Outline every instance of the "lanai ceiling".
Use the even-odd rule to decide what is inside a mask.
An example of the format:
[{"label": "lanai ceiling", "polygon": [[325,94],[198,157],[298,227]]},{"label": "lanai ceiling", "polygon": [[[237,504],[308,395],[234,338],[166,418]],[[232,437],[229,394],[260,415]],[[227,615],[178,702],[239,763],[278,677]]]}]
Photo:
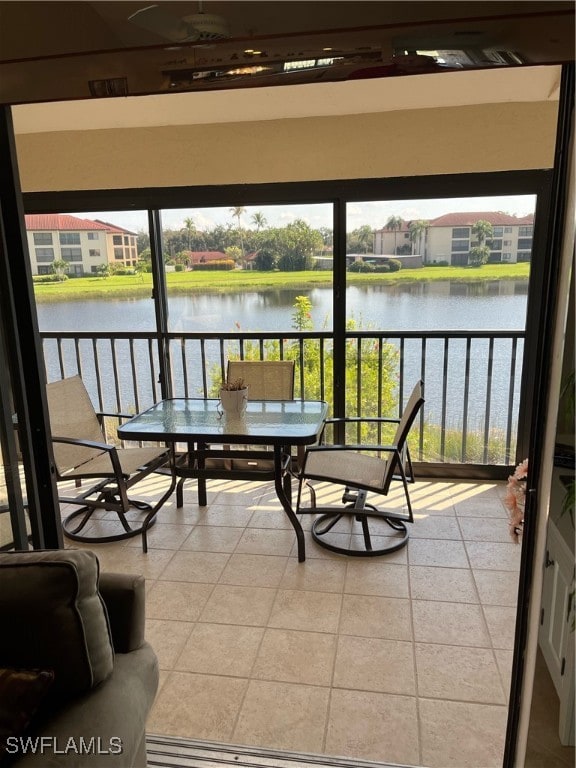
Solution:
[{"label": "lanai ceiling", "polygon": [[574,4],[570,2],[397,2],[327,1],[221,2],[173,2],[165,0],[154,5],[146,2],[0,2],[0,103],[16,104],[89,98],[215,90],[385,78],[399,75],[560,63],[574,59]]}]

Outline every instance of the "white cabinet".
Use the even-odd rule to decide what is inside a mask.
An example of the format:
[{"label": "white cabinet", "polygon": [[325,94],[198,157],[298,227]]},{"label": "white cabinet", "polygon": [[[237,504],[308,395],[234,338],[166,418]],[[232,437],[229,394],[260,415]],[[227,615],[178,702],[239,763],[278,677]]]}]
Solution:
[{"label": "white cabinet", "polygon": [[[563,496],[561,485],[552,489],[551,500],[551,515],[548,525],[547,550],[544,574],[539,643],[560,700],[560,712],[559,735],[562,744],[574,746],[574,703],[575,689],[574,682],[575,668],[574,663],[576,634],[573,623],[574,609],[574,580],[575,568],[574,545],[574,530],[568,513],[560,517],[556,514],[552,515],[552,508],[560,509]],[[554,478],[554,483],[560,483],[560,476]]]}]

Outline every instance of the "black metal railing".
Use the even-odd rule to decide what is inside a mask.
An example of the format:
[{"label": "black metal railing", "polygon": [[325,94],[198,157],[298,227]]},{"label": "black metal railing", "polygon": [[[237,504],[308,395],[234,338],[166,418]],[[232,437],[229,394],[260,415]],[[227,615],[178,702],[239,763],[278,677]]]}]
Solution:
[{"label": "black metal railing", "polygon": [[229,358],[292,359],[296,361],[296,398],[328,400],[332,415],[343,415],[335,412],[332,396],[335,379],[346,387],[346,415],[397,415],[418,378],[424,380],[426,401],[415,432],[417,443],[414,447],[418,461],[507,465],[514,462],[524,338],[522,331],[416,331],[396,332],[354,331],[346,333],[346,371],[333,371],[333,337],[331,332],[292,332],[282,333],[171,333],[167,334],[124,332],[41,332],[48,381],[76,374],[81,375],[99,411],[137,413],[159,400],[164,392],[161,361],[164,357],[169,361],[172,395],[176,397],[215,397]]}]

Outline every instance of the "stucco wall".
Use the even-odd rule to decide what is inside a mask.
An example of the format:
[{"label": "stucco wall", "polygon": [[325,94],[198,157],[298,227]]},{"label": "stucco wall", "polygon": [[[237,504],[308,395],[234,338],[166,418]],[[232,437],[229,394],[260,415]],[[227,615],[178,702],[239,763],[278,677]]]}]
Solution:
[{"label": "stucco wall", "polygon": [[295,181],[340,178],[361,178],[547,168],[553,164],[557,108],[556,102],[486,104],[453,108],[400,111],[341,116],[150,128],[51,132],[17,136],[17,148],[22,191],[36,191]]}]

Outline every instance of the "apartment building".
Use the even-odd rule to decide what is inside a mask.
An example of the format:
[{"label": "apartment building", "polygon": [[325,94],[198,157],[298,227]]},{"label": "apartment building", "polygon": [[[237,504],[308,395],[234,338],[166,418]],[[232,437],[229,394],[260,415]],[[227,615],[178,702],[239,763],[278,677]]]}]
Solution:
[{"label": "apartment building", "polygon": [[70,275],[78,276],[97,273],[102,265],[115,264],[127,267],[137,266],[137,235],[129,231],[103,221],[83,219],[71,215],[51,214],[37,214],[25,216],[28,246],[33,275],[45,275],[54,273],[54,262],[62,261],[67,263],[66,272]]},{"label": "apartment building", "polygon": [[415,229],[410,227],[411,222],[402,220],[400,226],[394,229],[384,227],[374,233],[374,253],[391,255],[420,254],[423,264],[444,261],[455,266],[467,265],[471,248],[476,244],[476,238],[472,228],[479,221],[486,221],[492,225],[493,233],[487,244],[490,248],[489,262],[496,263],[506,262],[511,263],[531,261],[533,230],[533,214],[518,218],[501,212],[485,211],[455,212],[445,214],[427,222],[422,222],[422,226]]}]

